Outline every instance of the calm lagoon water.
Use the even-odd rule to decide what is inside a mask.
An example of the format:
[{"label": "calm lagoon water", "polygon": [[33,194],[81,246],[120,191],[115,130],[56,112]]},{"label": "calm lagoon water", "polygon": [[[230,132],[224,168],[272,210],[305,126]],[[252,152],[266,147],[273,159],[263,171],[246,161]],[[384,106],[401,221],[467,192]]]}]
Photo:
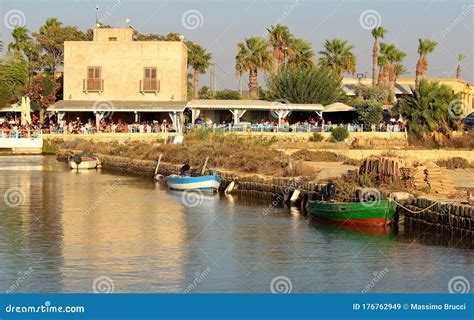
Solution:
[{"label": "calm lagoon water", "polygon": [[0,290],[18,292],[91,292],[95,291],[138,292],[270,292],[273,279],[273,290],[289,290],[298,292],[448,292],[448,281],[455,276],[463,276],[474,285],[474,256],[471,243],[427,232],[408,232],[401,227],[381,234],[341,228],[309,219],[298,211],[285,208],[274,209],[271,214],[264,215],[265,203],[253,202],[233,196],[183,197],[183,193],[167,191],[151,180],[116,175],[102,171],[73,172],[53,157],[33,156],[3,156],[0,160]]}]

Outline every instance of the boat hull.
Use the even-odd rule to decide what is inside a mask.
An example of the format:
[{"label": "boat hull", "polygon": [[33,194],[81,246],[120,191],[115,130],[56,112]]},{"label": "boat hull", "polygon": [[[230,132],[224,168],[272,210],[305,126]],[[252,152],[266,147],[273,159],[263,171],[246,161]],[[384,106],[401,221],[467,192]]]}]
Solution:
[{"label": "boat hull", "polygon": [[79,170],[95,169],[98,165],[98,159],[88,155],[84,155],[82,156],[81,157],[81,161],[79,164],[75,162],[73,158],[68,159],[68,164],[70,169]]},{"label": "boat hull", "polygon": [[363,225],[384,226],[390,224],[394,217],[396,206],[394,203],[388,200],[378,200],[380,201],[366,202],[359,202],[345,203],[313,201],[308,201],[308,209],[311,215],[316,218],[358,225]]},{"label": "boat hull", "polygon": [[170,190],[176,190],[180,191],[191,190],[210,191],[213,192],[218,190],[222,179],[218,176],[210,175],[208,176],[189,177],[187,176],[171,176],[167,177],[166,182]]}]

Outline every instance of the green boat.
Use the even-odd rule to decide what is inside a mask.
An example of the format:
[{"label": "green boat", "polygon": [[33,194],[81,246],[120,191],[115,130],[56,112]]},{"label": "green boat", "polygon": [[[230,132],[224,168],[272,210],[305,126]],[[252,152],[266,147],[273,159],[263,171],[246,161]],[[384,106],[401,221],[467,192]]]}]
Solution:
[{"label": "green boat", "polygon": [[354,202],[343,202],[321,201],[308,201],[308,212],[314,217],[331,221],[361,225],[385,226],[391,223],[394,217],[396,207],[395,203],[389,200],[376,200],[378,201]]}]

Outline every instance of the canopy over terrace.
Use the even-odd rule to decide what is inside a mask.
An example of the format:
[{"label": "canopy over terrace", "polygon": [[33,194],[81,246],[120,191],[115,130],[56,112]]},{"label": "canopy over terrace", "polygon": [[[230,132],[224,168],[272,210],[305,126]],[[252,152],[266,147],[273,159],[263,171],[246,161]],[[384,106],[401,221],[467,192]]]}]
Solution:
[{"label": "canopy over terrace", "polygon": [[112,100],[61,100],[48,108],[48,111],[57,113],[57,118],[58,122],[62,120],[66,112],[94,112],[96,119],[96,123],[99,123],[104,117],[109,116],[115,113],[126,112],[131,112],[135,114],[135,121],[139,121],[140,115],[141,113],[152,112],[159,112],[168,113],[178,133],[182,131],[182,116],[186,105],[186,101],[134,101]]},{"label": "canopy over terrace", "polygon": [[301,111],[316,112],[320,117],[324,108],[322,104],[298,104],[284,103],[277,101],[247,100],[191,100],[186,107],[190,109],[192,113],[192,124],[198,118],[202,110],[228,110],[232,113],[233,123],[238,125],[242,116],[249,110],[268,111],[273,113],[278,116],[278,123],[281,124],[281,120],[287,117],[291,111]]},{"label": "canopy over terrace", "polygon": [[357,110],[353,107],[340,102],[336,102],[326,106],[324,109],[323,114],[324,121],[337,121],[334,123],[347,122],[352,122],[357,116]]}]

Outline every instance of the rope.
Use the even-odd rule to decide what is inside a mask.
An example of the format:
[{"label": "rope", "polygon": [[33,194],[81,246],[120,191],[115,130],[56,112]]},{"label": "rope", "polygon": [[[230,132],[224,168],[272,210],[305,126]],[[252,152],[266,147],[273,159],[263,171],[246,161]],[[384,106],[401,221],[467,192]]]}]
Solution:
[{"label": "rope", "polygon": [[429,209],[438,204],[440,203],[436,202],[429,206],[419,211],[414,211],[404,206],[396,201],[392,199],[391,200],[399,206],[408,211],[415,214],[423,212]]}]

